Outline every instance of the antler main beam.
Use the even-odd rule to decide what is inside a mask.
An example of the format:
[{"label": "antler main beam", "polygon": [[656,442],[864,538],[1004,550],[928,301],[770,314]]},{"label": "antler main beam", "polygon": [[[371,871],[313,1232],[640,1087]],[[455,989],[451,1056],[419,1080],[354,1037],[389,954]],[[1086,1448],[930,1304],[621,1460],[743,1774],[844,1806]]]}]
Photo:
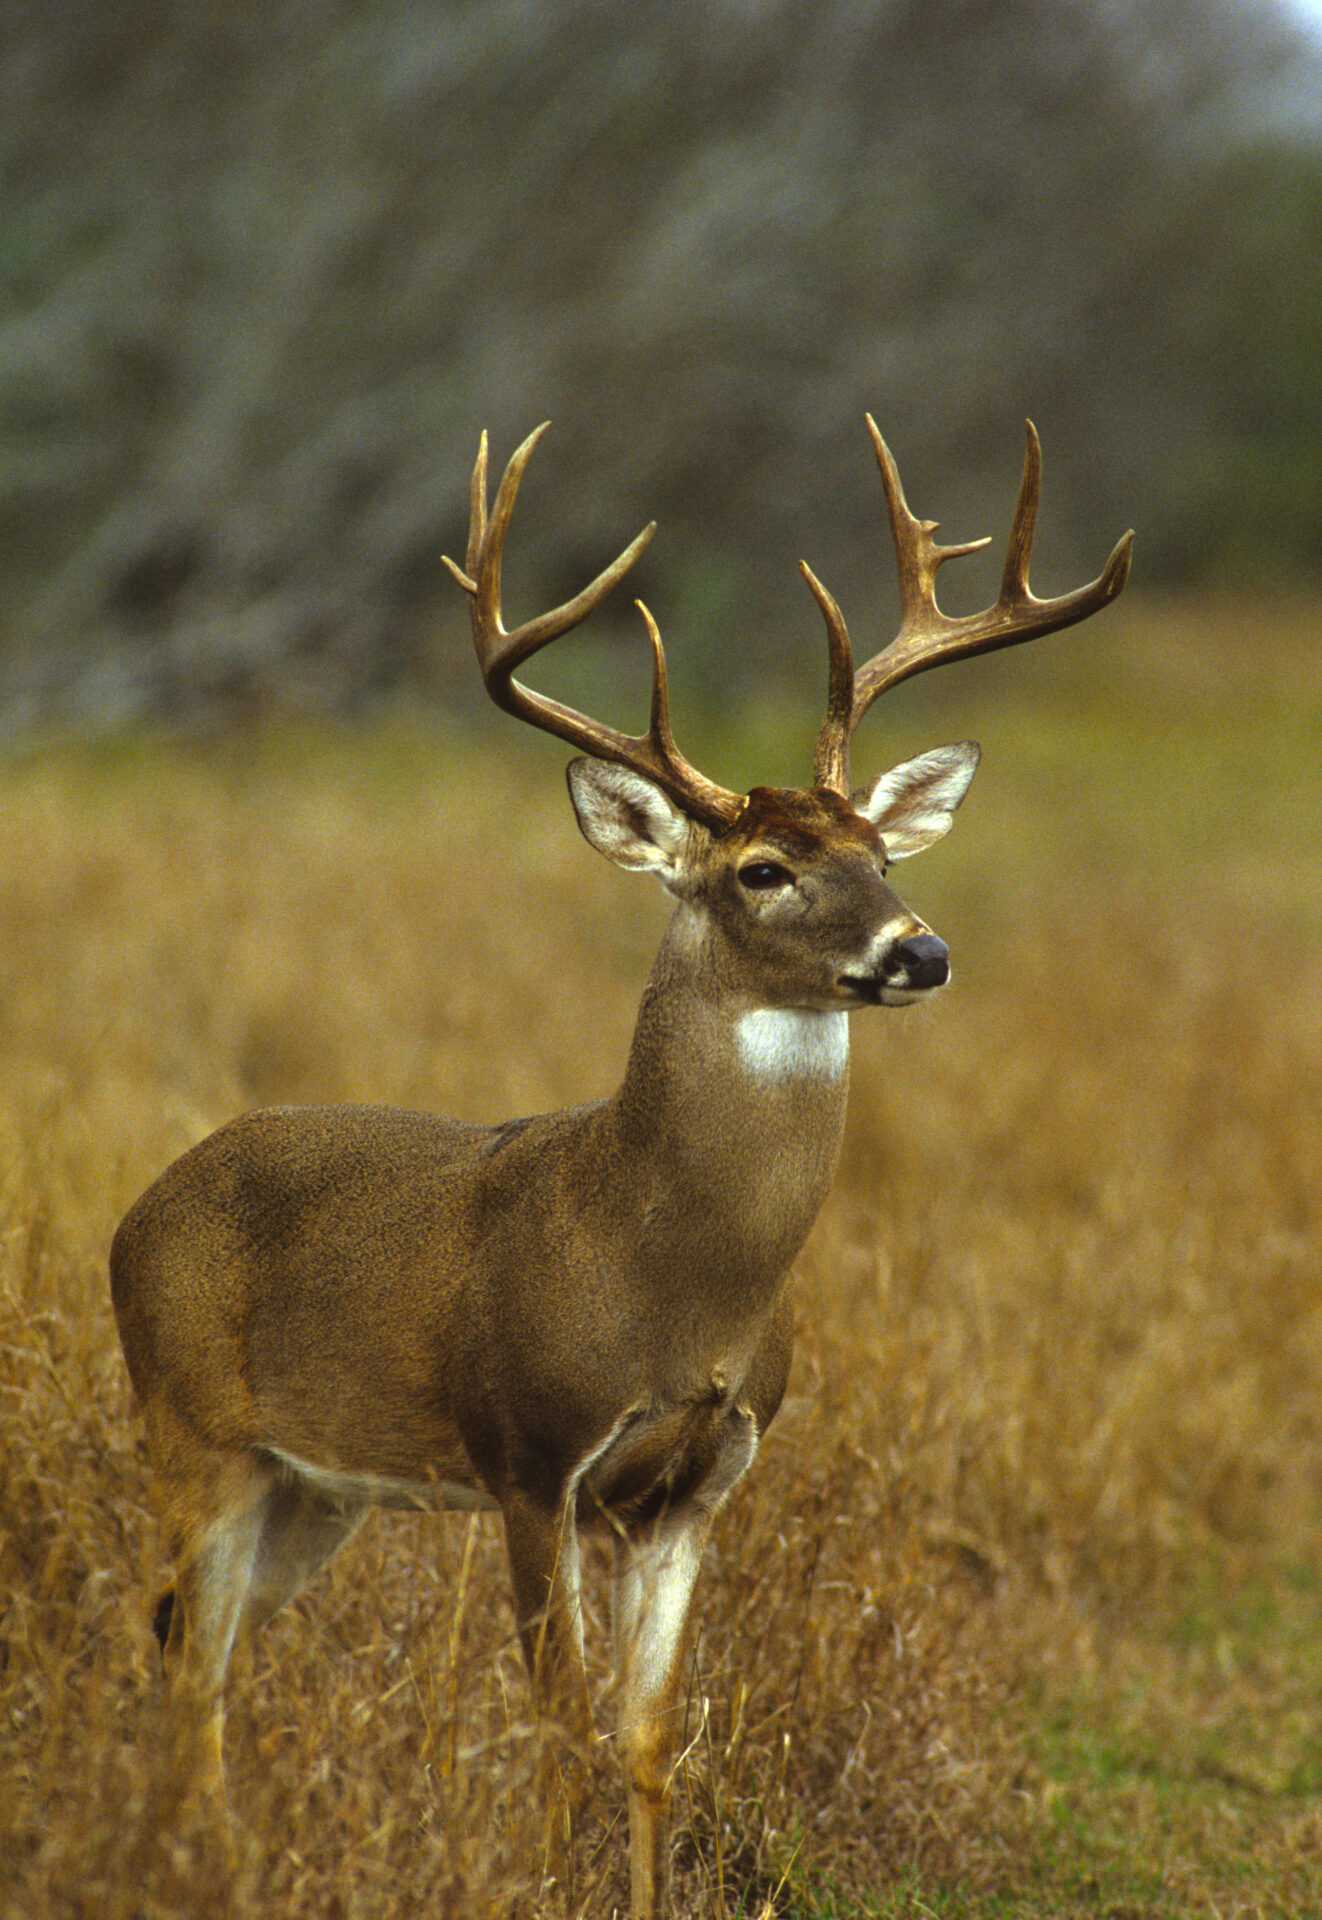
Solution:
[{"label": "antler main beam", "polygon": [[987,539],[944,547],[934,540],[935,522],[917,520],[907,505],[895,462],[870,414],[866,418],[882,478],[896,551],[901,603],[901,627],[892,643],[855,672],[848,633],[837,603],[805,564],[801,568],[825,620],[830,651],[829,702],[814,754],[815,783],[847,796],[850,790],[849,747],[854,730],[877,696],[910,676],[949,661],[1018,644],[1078,622],[1104,607],[1120,593],[1128,576],[1133,536],[1127,532],[1114,548],[1100,576],[1080,589],[1045,600],[1033,595],[1027,580],[1041,483],[1041,450],[1035,427],[1027,422],[1025,461],[996,604],[975,614],[954,617],[941,612],[936,601],[936,572],[945,561],[983,548]]},{"label": "antler main beam", "polygon": [[471,482],[469,535],[465,571],[446,556],[444,563],[468,596],[474,643],[485,687],[493,701],[505,711],[594,756],[620,764],[654,781],[688,814],[719,830],[734,820],[743,798],[711,782],[686,760],[676,746],[669,717],[668,684],[664,651],[657,625],[642,601],[635,601],[646,626],[653,657],[653,683],[648,733],[629,736],[531,689],[514,678],[515,670],[536,652],[586,619],[627,573],[654,535],[655,523],[650,523],[607,569],[570,600],[507,632],[503,624],[501,599],[503,547],[523,473],[549,421],[536,428],[514,452],[502,477],[492,509],[488,512],[488,441],[483,432]]},{"label": "antler main beam", "polygon": [[[943,562],[980,550],[988,540],[941,546],[934,538],[936,522],[918,520],[908,507],[895,463],[870,414],[866,419],[882,478],[896,554],[901,602],[901,625],[892,643],[856,670],[846,624],[837,602],[805,563],[801,569],[826,624],[830,661],[827,709],[814,754],[814,784],[847,798],[850,792],[849,753],[853,732],[875,699],[902,680],[946,662],[1014,645],[1076,623],[1104,607],[1119,594],[1128,577],[1133,534],[1122,536],[1097,579],[1067,594],[1040,600],[1031,591],[1028,576],[1041,482],[1041,449],[1034,426],[1028,422],[1024,464],[997,601],[981,612],[956,617],[941,612],[936,600],[936,574]],[[670,723],[666,662],[658,627],[646,607],[637,600],[652,650],[653,682],[648,732],[638,737],[622,733],[520,683],[514,673],[528,658],[587,618],[629,571],[656,531],[651,522],[615,560],[574,597],[508,632],[502,623],[502,553],[523,473],[548,423],[543,423],[514,451],[488,508],[488,441],[483,432],[472,477],[466,570],[447,558],[444,562],[468,596],[475,648],[487,692],[501,709],[597,757],[625,766],[657,783],[687,814],[719,832],[738,816],[743,798],[704,777],[678,750]]]}]

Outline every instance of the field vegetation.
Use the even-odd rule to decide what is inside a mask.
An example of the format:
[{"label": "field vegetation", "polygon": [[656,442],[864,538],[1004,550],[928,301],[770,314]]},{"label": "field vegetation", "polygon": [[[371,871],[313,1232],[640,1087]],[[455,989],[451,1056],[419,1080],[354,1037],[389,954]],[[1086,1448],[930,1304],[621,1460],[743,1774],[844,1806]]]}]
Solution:
[{"label": "field vegetation", "polygon": [[[800,1340],[787,1406],[719,1524],[704,1578],[676,1812],[677,1886],[691,1915],[1261,1917],[1322,1912],[1322,894],[1322,622],[1305,608],[1237,613],[1122,607],[1092,629],[900,690],[859,741],[860,770],[975,732],[988,755],[951,839],[901,874],[906,895],[952,944],[956,981],[930,1010],[857,1018],[851,1122],[837,1188],[797,1269]],[[144,1463],[108,1304],[104,1255],[118,1216],[168,1159],[241,1108],[272,1101],[386,1100],[490,1119],[595,1096],[614,1085],[665,902],[596,859],[574,832],[553,749],[499,720],[461,735],[432,718],[385,717],[358,732],[271,728],[188,743],[121,737],[11,752],[0,786],[0,1914],[30,1920],[507,1914],[537,1876],[536,1747],[494,1520],[380,1516],[263,1635],[233,1685],[228,1760],[241,1829],[232,1872],[173,1796],[149,1612],[163,1573]],[[753,709],[692,751],[719,779],[794,778],[808,757],[812,715]],[[579,1888],[585,1914],[624,1910],[622,1796],[604,1795]],[[601,1729],[610,1727],[605,1592],[589,1564],[588,1640]]]}]

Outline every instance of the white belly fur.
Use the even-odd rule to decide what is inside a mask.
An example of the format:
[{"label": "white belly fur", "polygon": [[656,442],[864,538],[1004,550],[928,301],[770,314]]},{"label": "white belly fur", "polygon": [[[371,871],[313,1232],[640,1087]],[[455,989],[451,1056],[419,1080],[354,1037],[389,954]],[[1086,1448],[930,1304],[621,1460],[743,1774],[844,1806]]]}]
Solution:
[{"label": "white belly fur", "polygon": [[484,1490],[450,1482],[415,1482],[374,1475],[353,1473],[322,1468],[275,1447],[270,1455],[291,1474],[329,1498],[350,1507],[369,1505],[400,1509],[492,1510],[497,1504]]}]

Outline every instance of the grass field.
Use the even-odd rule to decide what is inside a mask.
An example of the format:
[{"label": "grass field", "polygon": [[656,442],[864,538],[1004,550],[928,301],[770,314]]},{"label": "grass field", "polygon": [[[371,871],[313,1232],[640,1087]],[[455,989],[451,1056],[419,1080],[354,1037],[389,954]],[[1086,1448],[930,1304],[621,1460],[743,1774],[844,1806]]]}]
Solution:
[{"label": "grass field", "polygon": [[[929,1010],[858,1017],[849,1137],[836,1190],[798,1266],[799,1347],[787,1405],[719,1525],[705,1573],[675,1835],[682,1911],[701,1916],[1303,1916],[1322,1912],[1322,901],[1322,618],[1303,608],[1247,617],[1138,607],[1035,650],[905,688],[859,739],[859,770],[974,732],[987,757],[951,839],[898,875],[907,898],[952,944],[956,982]],[[574,831],[554,750],[497,721],[476,740],[388,718],[355,734],[282,728],[191,746],[120,740],[13,750],[0,774],[0,1904],[9,1916],[502,1916],[536,1873],[535,1745],[495,1523],[382,1515],[267,1632],[233,1688],[228,1761],[242,1829],[234,1874],[171,1800],[149,1610],[162,1573],[143,1460],[109,1310],[104,1255],[119,1214],[169,1158],[239,1109],[275,1100],[384,1099],[488,1120],[592,1096],[614,1085],[665,902],[594,856]],[[750,714],[716,778],[787,777],[808,753],[813,715]],[[583,1910],[623,1909],[621,1797],[602,1806]],[[604,1589],[589,1565],[592,1676],[609,1726]]]}]

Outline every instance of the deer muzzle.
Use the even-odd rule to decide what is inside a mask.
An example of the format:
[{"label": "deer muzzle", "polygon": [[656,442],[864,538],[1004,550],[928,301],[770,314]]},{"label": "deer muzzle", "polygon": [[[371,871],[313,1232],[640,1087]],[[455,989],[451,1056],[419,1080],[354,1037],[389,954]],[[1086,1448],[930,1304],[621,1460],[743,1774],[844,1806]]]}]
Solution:
[{"label": "deer muzzle", "polygon": [[945,986],[950,976],[949,951],[945,942],[926,930],[908,936],[888,948],[878,969],[868,974],[843,974],[839,983],[860,999],[873,1004],[903,1004],[911,996]]}]

